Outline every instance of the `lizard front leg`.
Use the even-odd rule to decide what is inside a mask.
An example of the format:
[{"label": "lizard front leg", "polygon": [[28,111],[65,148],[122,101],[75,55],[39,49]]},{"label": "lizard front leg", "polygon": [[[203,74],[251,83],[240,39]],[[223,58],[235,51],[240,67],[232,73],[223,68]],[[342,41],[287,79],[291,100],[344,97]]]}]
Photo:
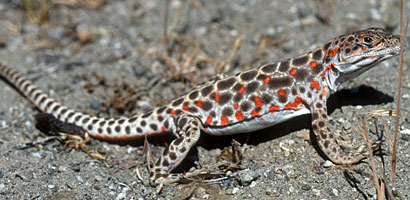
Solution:
[{"label": "lizard front leg", "polygon": [[333,163],[345,165],[349,164],[353,164],[358,162],[366,157],[367,157],[367,151],[365,151],[366,146],[364,145],[360,146],[358,150],[354,153],[347,154],[342,151],[342,149],[335,139],[333,134],[329,127],[328,117],[327,112],[326,101],[320,98],[319,100],[315,101],[309,105],[311,111],[312,121],[312,128],[313,132],[316,137],[319,147],[323,152]]},{"label": "lizard front leg", "polygon": [[174,121],[176,129],[176,134],[177,138],[171,142],[167,149],[166,148],[161,156],[155,164],[150,173],[150,177],[151,181],[155,184],[167,184],[175,182],[179,180],[179,176],[171,174],[172,170],[179,165],[186,156],[191,148],[196,144],[200,136],[200,128],[201,124],[199,120],[196,118],[186,114],[183,114],[177,117],[176,117]]}]

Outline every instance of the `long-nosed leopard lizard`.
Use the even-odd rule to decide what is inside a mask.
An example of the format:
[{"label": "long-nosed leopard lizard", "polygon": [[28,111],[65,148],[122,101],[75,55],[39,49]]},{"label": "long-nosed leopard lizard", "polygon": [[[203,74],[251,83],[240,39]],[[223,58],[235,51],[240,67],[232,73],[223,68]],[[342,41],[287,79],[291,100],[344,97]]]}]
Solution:
[{"label": "long-nosed leopard lizard", "polygon": [[177,138],[171,142],[151,170],[150,177],[154,183],[166,183],[178,179],[178,175],[170,173],[183,159],[199,139],[201,130],[211,135],[222,135],[249,132],[268,127],[294,117],[310,113],[312,118],[312,129],[320,148],[331,161],[337,164],[353,164],[366,157],[362,147],[356,153],[350,154],[344,153],[328,127],[328,120],[326,100],[331,93],[337,90],[338,86],[347,80],[352,79],[386,59],[399,55],[400,51],[400,37],[392,34],[381,28],[370,28],[365,30],[355,32],[337,37],[323,46],[299,57],[269,64],[242,72],[235,75],[205,84],[164,106],[155,109],[151,112],[130,117],[122,117],[115,119],[108,119],[96,117],[73,110],[50,98],[15,70],[0,64],[0,76],[18,89],[41,111],[52,115],[61,121],[73,124],[80,127],[91,136],[95,138],[113,140],[125,140],[166,133],[173,133]]}]

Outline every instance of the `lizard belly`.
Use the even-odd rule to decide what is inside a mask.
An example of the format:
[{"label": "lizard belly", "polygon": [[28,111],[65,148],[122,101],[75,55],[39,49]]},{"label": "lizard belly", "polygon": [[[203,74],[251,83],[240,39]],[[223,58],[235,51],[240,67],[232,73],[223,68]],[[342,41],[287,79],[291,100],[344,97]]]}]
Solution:
[{"label": "lizard belly", "polygon": [[302,108],[298,110],[284,110],[272,113],[268,113],[261,116],[235,123],[226,126],[214,127],[207,127],[204,131],[209,134],[214,135],[227,135],[239,133],[253,132],[254,131],[269,127],[276,124],[283,122],[292,118],[311,113],[307,108]]}]

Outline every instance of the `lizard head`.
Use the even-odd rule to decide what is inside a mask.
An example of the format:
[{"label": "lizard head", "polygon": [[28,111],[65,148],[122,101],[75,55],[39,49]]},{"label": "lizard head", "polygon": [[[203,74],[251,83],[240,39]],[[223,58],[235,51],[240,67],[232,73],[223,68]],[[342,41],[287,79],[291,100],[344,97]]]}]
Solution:
[{"label": "lizard head", "polygon": [[389,58],[396,56],[400,54],[400,35],[394,35],[381,28],[370,28],[365,30],[355,32],[337,37],[328,44],[327,51],[325,47],[325,53],[324,62],[326,66],[331,66],[332,72],[327,73],[328,82],[338,85],[345,81],[353,78],[368,70],[377,64]]}]

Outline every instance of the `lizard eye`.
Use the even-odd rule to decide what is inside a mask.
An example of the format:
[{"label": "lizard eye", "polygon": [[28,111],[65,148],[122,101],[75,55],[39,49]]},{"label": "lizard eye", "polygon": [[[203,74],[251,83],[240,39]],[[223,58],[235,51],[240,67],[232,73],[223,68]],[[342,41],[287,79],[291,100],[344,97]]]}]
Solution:
[{"label": "lizard eye", "polygon": [[363,43],[371,44],[373,42],[373,38],[368,36],[366,37],[364,37],[363,41],[365,42]]}]

